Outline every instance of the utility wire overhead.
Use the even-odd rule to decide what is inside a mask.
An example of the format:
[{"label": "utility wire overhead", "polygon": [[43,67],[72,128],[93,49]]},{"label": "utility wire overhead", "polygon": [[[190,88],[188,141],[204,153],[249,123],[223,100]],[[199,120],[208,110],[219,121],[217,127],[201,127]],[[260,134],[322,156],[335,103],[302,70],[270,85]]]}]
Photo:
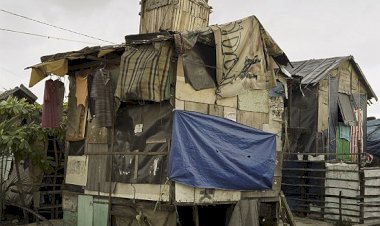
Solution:
[{"label": "utility wire overhead", "polygon": [[2,28],[0,28],[0,31],[10,32],[15,33],[40,37],[51,39],[59,40],[63,41],[67,41],[81,43],[93,45],[99,45],[99,43],[94,43],[83,41],[70,39],[57,37],[53,36],[50,36],[39,34],[27,32],[14,30]]},{"label": "utility wire overhead", "polygon": [[32,21],[48,26],[58,29],[73,33],[79,35],[84,36],[88,38],[94,39],[99,41],[106,42],[112,44],[117,44],[117,43],[109,41],[92,36],[88,35],[78,32],[68,29],[61,27],[55,25],[49,24],[45,22],[31,18],[15,13],[2,9],[0,9],[0,11],[11,15],[26,19]]}]

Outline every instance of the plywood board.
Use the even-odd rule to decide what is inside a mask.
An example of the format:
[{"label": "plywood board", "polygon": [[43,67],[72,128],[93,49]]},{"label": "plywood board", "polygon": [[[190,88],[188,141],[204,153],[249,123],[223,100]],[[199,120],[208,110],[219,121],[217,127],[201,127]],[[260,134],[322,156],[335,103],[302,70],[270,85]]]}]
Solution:
[{"label": "plywood board", "polygon": [[328,117],[327,117],[329,112],[328,99],[328,91],[320,90],[319,89],[318,106],[318,132],[321,132],[327,129],[328,129]]},{"label": "plywood board", "polygon": [[223,106],[215,105],[209,105],[209,109],[208,114],[211,115],[220,117],[224,117],[224,108]]},{"label": "plywood board", "polygon": [[273,182],[272,189],[265,190],[259,191],[243,191],[241,195],[242,197],[242,199],[253,198],[275,198],[279,196],[281,188],[281,176],[276,176],[273,178]]},{"label": "plywood board", "polygon": [[224,107],[224,115],[223,117],[231,120],[236,122],[237,120],[237,110],[236,108]]},{"label": "plywood board", "polygon": [[[166,202],[169,201],[169,185],[144,184],[134,184],[116,183],[114,191],[112,194],[112,197],[124,198],[140,200],[158,201],[162,201]],[[109,193],[105,192],[100,192],[95,191],[85,190],[85,194],[105,196],[109,196]]]},{"label": "plywood board", "polygon": [[261,113],[245,111],[239,110],[237,113],[237,122],[254,128],[262,130],[263,128],[263,124],[268,124],[269,122],[269,114],[267,113]]},{"label": "plywood board", "polygon": [[87,180],[88,159],[87,156],[68,156],[66,173],[65,182],[66,184],[70,184],[82,186],[86,186]]},{"label": "plywood board", "polygon": [[208,104],[192,102],[188,101],[185,101],[185,110],[188,111],[200,112],[201,113],[208,114]]},{"label": "plywood board", "polygon": [[231,107],[233,108],[237,108],[238,104],[238,99],[236,95],[235,97],[231,97],[227,98],[217,99],[216,104],[222,106]]},{"label": "plywood board", "polygon": [[214,204],[224,202],[232,202],[237,201],[241,199],[241,191],[234,191],[214,189],[205,189],[195,188],[181,184],[175,182],[175,201],[178,203],[185,203],[208,204]]},{"label": "plywood board", "polygon": [[192,88],[193,87],[189,84],[185,83],[185,81],[184,77],[177,76],[176,87],[176,99],[186,101],[187,101],[210,104],[215,104],[216,99],[215,90],[216,89],[206,89],[198,91]]},{"label": "plywood board", "polygon": [[351,74],[349,70],[347,69],[341,69],[339,72],[339,92],[345,93],[347,94],[351,94]]},{"label": "plywood board", "polygon": [[266,132],[272,133],[276,135],[276,150],[278,151],[282,151],[282,143],[281,136],[282,128],[282,124],[278,123],[274,123],[272,124],[263,124],[262,126],[262,130]]},{"label": "plywood board", "polygon": [[178,110],[185,110],[185,102],[180,100],[177,100],[176,98],[175,103],[175,109]]},{"label": "plywood board", "polygon": [[254,90],[238,95],[238,106],[239,110],[249,111],[265,113],[269,113],[269,99],[268,90]]}]

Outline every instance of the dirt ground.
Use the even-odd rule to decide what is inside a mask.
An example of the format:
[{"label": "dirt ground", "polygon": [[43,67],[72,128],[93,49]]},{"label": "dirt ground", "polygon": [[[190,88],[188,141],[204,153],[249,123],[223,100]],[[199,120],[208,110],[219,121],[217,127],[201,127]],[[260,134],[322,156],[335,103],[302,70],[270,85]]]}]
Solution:
[{"label": "dirt ground", "polygon": [[320,226],[334,226],[334,224],[322,221],[315,220],[307,218],[303,218],[295,217],[296,225],[299,226],[315,225]]}]

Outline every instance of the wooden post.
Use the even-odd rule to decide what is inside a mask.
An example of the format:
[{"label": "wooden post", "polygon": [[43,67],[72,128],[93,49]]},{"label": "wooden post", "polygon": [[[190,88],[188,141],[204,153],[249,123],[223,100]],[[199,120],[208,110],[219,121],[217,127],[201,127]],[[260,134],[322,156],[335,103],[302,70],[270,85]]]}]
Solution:
[{"label": "wooden post", "polygon": [[342,191],[339,191],[339,222],[342,223],[343,222],[342,217]]}]

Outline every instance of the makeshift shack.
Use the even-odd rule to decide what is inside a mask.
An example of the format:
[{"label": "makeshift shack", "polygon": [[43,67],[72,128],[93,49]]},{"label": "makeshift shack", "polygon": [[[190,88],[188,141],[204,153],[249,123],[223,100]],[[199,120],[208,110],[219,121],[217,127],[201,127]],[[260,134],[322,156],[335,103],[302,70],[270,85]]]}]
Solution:
[{"label": "makeshift shack", "polygon": [[[221,25],[207,26],[210,9],[205,0],[192,1],[142,1],[140,32],[145,34],[125,36],[125,45],[86,48],[82,50],[41,57],[42,64],[32,66],[31,85],[35,84],[51,74],[59,76],[69,75],[68,120],[66,139],[68,143],[65,173],[66,191],[63,198],[64,222],[70,225],[106,225],[108,221],[113,225],[201,225],[245,225],[259,225],[259,218],[277,225],[281,182],[282,154],[285,137],[284,130],[286,125],[287,73],[285,68],[290,61],[254,16]],[[169,17],[175,20],[158,24],[150,25]],[[178,29],[184,20],[189,25]]]},{"label": "makeshift shack", "polygon": [[364,221],[362,198],[364,193],[363,174],[361,168],[365,163],[367,158],[366,151],[367,105],[373,99],[378,100],[360,68],[352,56],[321,59],[315,59],[290,63],[294,67],[286,67],[293,77],[289,84],[289,114],[287,135],[289,139],[289,144],[287,152],[284,157],[283,180],[282,188],[293,211],[307,215],[336,220],[345,220],[355,222]]}]

